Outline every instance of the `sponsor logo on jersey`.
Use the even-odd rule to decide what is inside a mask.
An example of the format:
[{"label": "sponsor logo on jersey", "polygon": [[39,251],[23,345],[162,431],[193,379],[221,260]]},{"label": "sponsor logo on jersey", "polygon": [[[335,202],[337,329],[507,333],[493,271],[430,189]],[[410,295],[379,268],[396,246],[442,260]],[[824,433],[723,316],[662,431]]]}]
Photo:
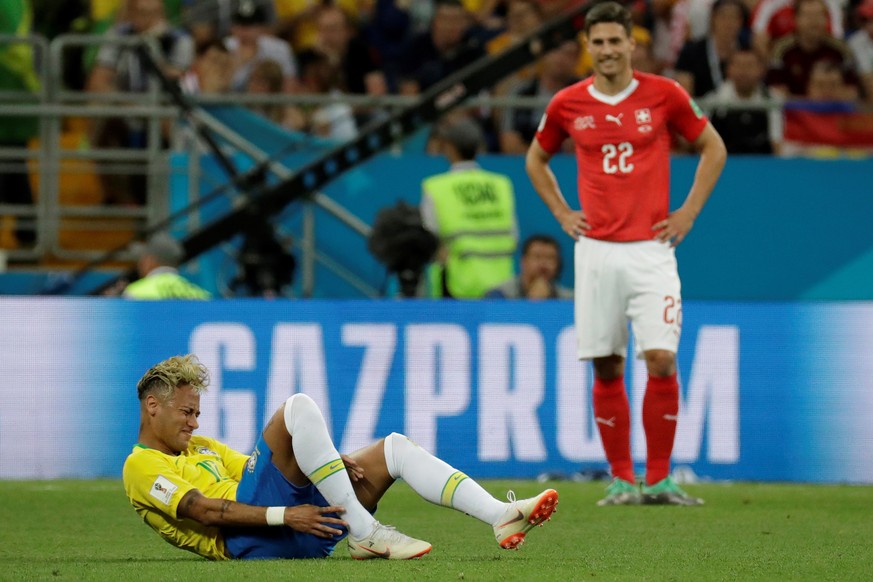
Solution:
[{"label": "sponsor logo on jersey", "polygon": [[623,113],[621,113],[617,116],[614,116],[610,114],[606,114],[605,118],[608,122],[609,121],[616,123],[621,128],[622,124],[621,118],[623,117]]},{"label": "sponsor logo on jersey", "polygon": [[215,456],[219,456],[218,453],[206,447],[200,447],[195,450],[198,454]]},{"label": "sponsor logo on jersey", "polygon": [[581,131],[587,129],[593,129],[596,127],[594,117],[590,115],[584,116],[575,118],[574,123],[574,127],[577,131]]},{"label": "sponsor logo on jersey", "polygon": [[156,499],[165,505],[169,506],[171,498],[178,488],[179,487],[159,474],[149,491],[150,496]]},{"label": "sponsor logo on jersey", "polygon": [[690,97],[689,102],[694,112],[698,118],[702,118],[703,116],[703,112],[695,101],[691,98]]}]

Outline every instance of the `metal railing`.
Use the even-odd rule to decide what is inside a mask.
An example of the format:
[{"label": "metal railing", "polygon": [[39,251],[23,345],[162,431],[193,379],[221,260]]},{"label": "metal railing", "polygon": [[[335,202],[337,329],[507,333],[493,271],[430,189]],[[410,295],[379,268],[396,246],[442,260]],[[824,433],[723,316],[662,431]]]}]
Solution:
[{"label": "metal railing", "polygon": [[[166,127],[171,138],[178,133],[180,110],[161,94],[157,80],[152,79],[145,93],[94,93],[66,88],[61,77],[69,58],[78,57],[78,50],[111,43],[129,49],[143,45],[143,39],[69,34],[56,37],[50,44],[43,37],[0,36],[0,45],[27,44],[34,49],[35,67],[42,85],[38,93],[0,92],[0,116],[25,118],[33,115],[39,120],[38,147],[0,147],[0,171],[26,171],[35,186],[33,206],[12,205],[0,202],[0,217],[12,217],[20,227],[30,228],[35,234],[33,245],[21,244],[7,250],[10,260],[37,263],[47,258],[68,261],[92,261],[100,258],[109,247],[121,246],[138,232],[169,217],[170,148],[167,142]],[[314,246],[315,224],[312,204],[320,206],[363,237],[369,235],[369,226],[326,195],[319,193],[304,202],[304,226],[298,246],[302,256],[302,294],[309,295],[314,287],[314,264],[319,263],[335,272],[366,295],[377,295],[377,291],[341,268]],[[398,96],[255,95],[233,94],[195,96],[193,102],[204,105],[324,105],[336,100],[357,107],[381,108],[387,111],[415,104],[417,98]],[[79,188],[92,188],[101,178],[115,174],[140,175],[147,184],[145,204],[131,207],[107,205],[92,193],[86,202],[67,199],[72,180],[87,177],[92,181]],[[91,141],[87,128],[97,121],[118,117],[143,119],[146,137],[142,148],[101,147]],[[266,153],[201,109],[191,115],[235,149],[246,154],[258,163],[270,161]],[[548,98],[478,96],[462,105],[467,109],[487,109],[507,107],[543,109]],[[200,162],[204,151],[195,140],[168,140],[188,153],[187,175],[192,193],[199,190]],[[294,175],[293,170],[275,161],[269,163],[269,171],[281,179]],[[196,215],[191,214],[185,226],[188,230],[198,228]],[[71,119],[79,121],[78,133],[68,130]],[[782,104],[774,101],[758,107],[777,108]],[[67,143],[71,136],[80,138],[81,144]],[[232,200],[237,192],[230,188],[225,195]],[[10,229],[8,221],[3,221],[0,228]]]}]

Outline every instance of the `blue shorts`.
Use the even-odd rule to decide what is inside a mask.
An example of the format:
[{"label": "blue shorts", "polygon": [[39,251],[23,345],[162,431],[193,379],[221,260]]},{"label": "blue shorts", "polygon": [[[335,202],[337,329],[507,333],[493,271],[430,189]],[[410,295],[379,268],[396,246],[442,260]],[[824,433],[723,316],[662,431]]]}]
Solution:
[{"label": "blue shorts", "polygon": [[[348,534],[343,526],[331,526],[343,530],[343,534],[332,538],[321,538],[311,534],[300,533],[288,527],[266,527],[223,527],[222,532],[228,552],[236,559],[317,558],[329,556],[337,543]],[[236,501],[254,506],[292,506],[306,504],[325,506],[330,505],[313,485],[297,486],[289,482],[272,462],[272,452],[261,436],[257,443],[250,462],[244,470],[237,492]]]}]

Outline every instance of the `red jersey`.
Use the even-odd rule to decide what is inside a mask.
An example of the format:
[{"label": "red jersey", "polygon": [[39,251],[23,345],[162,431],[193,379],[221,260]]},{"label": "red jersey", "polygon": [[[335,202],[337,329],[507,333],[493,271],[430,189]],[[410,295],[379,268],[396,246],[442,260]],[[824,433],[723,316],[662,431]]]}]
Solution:
[{"label": "red jersey", "polygon": [[567,136],[574,140],[577,160],[579,200],[591,227],[585,236],[601,240],[623,242],[653,239],[655,234],[651,227],[669,214],[669,163],[672,131],[693,142],[704,130],[708,121],[688,94],[674,80],[634,71],[634,78],[625,90],[614,96],[605,95],[594,88],[592,77],[559,91],[548,106],[535,137],[546,152],[556,153]]}]

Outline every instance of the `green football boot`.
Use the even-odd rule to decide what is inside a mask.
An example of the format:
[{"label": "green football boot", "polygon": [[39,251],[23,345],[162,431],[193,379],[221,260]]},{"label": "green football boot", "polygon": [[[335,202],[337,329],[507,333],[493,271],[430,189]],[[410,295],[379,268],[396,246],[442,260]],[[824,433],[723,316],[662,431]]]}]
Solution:
[{"label": "green football boot", "polygon": [[634,484],[619,478],[614,478],[610,485],[606,489],[607,493],[606,497],[597,502],[597,506],[624,505],[638,505],[643,501],[639,490]]},{"label": "green football boot", "polygon": [[642,504],[663,505],[696,506],[705,504],[703,500],[689,495],[679,487],[679,485],[669,476],[651,486],[643,485],[642,490]]}]

